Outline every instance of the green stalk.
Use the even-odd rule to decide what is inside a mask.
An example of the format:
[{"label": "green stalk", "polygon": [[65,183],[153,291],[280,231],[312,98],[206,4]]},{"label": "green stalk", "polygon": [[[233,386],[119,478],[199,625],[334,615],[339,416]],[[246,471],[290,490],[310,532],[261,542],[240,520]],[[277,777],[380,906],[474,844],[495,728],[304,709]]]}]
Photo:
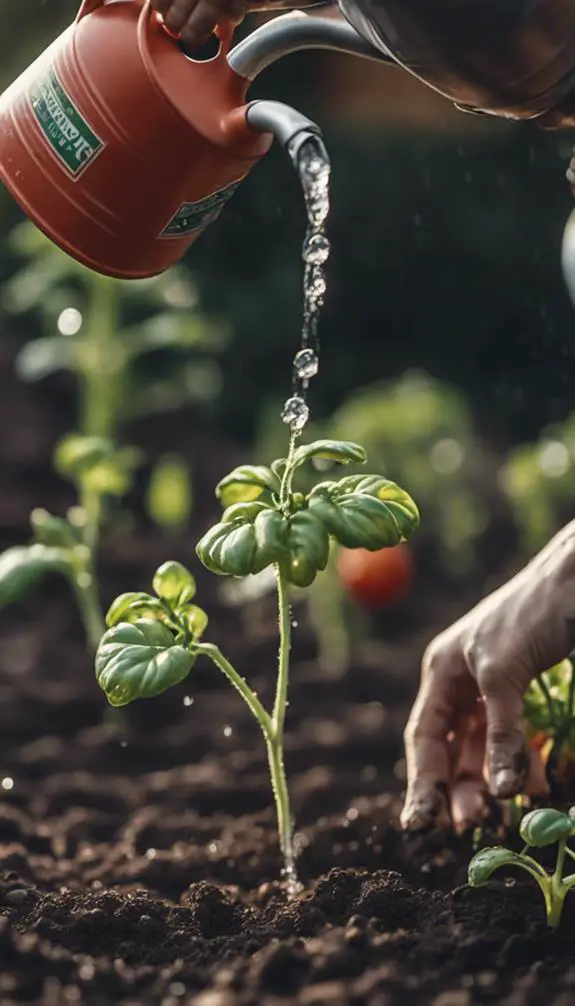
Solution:
[{"label": "green stalk", "polygon": [[544,891],[547,914],[547,920],[549,927],[555,928],[559,925],[563,908],[564,901],[568,891],[563,882],[563,869],[566,852],[566,839],[561,839],[558,844],[558,851],[556,868],[550,879],[548,890],[548,896]]},{"label": "green stalk", "polygon": [[279,645],[277,685],[273,710],[271,718],[246,681],[223,655],[215,644],[203,643],[195,644],[195,651],[206,655],[222,671],[244,700],[260,726],[264,737],[277,816],[279,841],[284,860],[284,875],[287,881],[288,894],[292,896],[299,889],[295,867],[295,856],[293,842],[293,824],[284,761],[283,743],[289,676],[289,659],[291,644],[291,618],[288,585],[279,566],[276,571],[280,641]]},{"label": "green stalk", "polygon": [[288,585],[279,565],[275,567],[278,602],[279,643],[277,684],[270,731],[266,739],[266,745],[272,785],[276,806],[280,847],[284,856],[286,877],[289,889],[295,891],[297,887],[293,841],[293,825],[285,770],[283,745],[289,675],[289,661],[291,645],[291,616]]},{"label": "green stalk", "polygon": [[114,439],[123,391],[123,351],[116,338],[118,326],[118,285],[108,279],[94,276],[90,286],[90,301],[86,329],[80,359],[80,370],[83,376],[81,429],[84,434],[90,436],[99,436]]},{"label": "green stalk", "polygon": [[244,700],[255,718],[258,722],[266,739],[271,730],[271,719],[257,697],[243,677],[237,672],[233,666],[224,656],[215,644],[205,643],[197,643],[194,650],[209,657],[212,661],[225,675]]},{"label": "green stalk", "polygon": [[95,566],[95,557],[99,539],[101,515],[101,502],[99,496],[82,486],[80,492],[80,507],[85,516],[85,523],[82,529],[82,545],[73,553],[69,579],[74,592],[90,648],[95,652],[106,629],[99,599]]}]

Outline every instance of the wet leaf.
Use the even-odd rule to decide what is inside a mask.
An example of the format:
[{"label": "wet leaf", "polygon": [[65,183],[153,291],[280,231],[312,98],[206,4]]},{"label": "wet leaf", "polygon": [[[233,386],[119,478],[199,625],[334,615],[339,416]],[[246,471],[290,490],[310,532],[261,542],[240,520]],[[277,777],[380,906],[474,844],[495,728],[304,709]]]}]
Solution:
[{"label": "wet leaf", "polygon": [[506,866],[526,867],[522,860],[520,855],[501,847],[491,847],[482,850],[473,857],[468,866],[468,882],[471,887],[478,887],[487,882],[495,871]]},{"label": "wet leaf", "polygon": [[132,625],[122,623],[108,630],[102,639],[96,655],[96,678],[112,706],[123,706],[138,698],[153,698],[186,678],[195,660],[194,655],[182,646],[176,645],[169,630],[159,622],[140,620]]},{"label": "wet leaf", "polygon": [[526,844],[534,848],[541,848],[569,837],[574,829],[574,823],[568,815],[552,808],[545,808],[531,811],[526,814],[522,820],[519,829],[521,837]]}]

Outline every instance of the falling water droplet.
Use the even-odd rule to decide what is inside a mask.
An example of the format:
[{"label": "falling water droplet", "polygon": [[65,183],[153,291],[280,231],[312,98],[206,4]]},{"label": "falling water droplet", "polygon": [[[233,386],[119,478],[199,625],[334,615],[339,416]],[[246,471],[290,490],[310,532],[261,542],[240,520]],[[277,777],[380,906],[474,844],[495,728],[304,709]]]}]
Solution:
[{"label": "falling water droplet", "polygon": [[310,410],[301,395],[295,394],[285,402],[281,416],[283,423],[290,427],[293,433],[301,433],[308,421],[310,416]]},{"label": "falling water droplet", "polygon": [[311,136],[298,148],[293,157],[303,191],[308,221],[307,230],[302,250],[302,257],[304,264],[303,291],[303,319],[300,348],[294,359],[292,395],[285,403],[282,418],[294,434],[301,433],[309,418],[309,408],[306,401],[309,382],[319,371],[319,349],[318,332],[319,312],[323,305],[327,287],[324,269],[330,253],[330,244],[324,229],[329,210],[330,161],[321,137]]},{"label": "falling water droplet", "polygon": [[291,397],[285,402],[281,417],[284,423],[288,424],[292,432],[301,432],[306,424],[309,417],[309,409],[305,401],[301,396],[296,395]]},{"label": "falling water droplet", "polygon": [[224,735],[227,739],[228,738],[232,736],[233,730],[231,726],[227,725],[226,725],[223,730]]},{"label": "falling water droplet", "polygon": [[330,252],[330,243],[327,237],[321,233],[313,233],[306,237],[303,248],[302,256],[305,263],[322,265],[328,260]]},{"label": "falling water droplet", "polygon": [[309,379],[313,377],[318,373],[319,365],[319,361],[317,355],[313,349],[309,348],[304,348],[297,353],[294,359],[294,367],[298,377],[304,379]]},{"label": "falling water droplet", "polygon": [[12,790],[14,786],[14,782],[13,778],[7,776],[2,779],[1,784],[2,788],[6,791]]}]

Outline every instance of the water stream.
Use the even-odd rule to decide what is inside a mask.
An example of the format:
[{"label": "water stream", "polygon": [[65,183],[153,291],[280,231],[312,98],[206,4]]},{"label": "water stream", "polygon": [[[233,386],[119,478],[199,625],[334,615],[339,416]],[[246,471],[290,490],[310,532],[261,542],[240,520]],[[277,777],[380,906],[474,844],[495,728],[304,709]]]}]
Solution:
[{"label": "water stream", "polygon": [[[321,137],[310,136],[292,157],[302,187],[308,219],[302,254],[304,265],[303,290],[303,317],[300,346],[294,357],[291,395],[284,404],[281,417],[290,429],[289,457],[293,452],[296,441],[302,432],[309,418],[310,413],[307,396],[310,381],[319,371],[319,348],[318,325],[327,287],[325,269],[330,253],[330,244],[325,232],[325,228],[329,210],[330,161]],[[283,873],[289,898],[295,896],[301,889],[296,870],[297,847],[291,834],[288,845],[284,852],[285,859]]]},{"label": "water stream", "polygon": [[285,402],[282,413],[282,419],[290,428],[292,435],[300,434],[308,421],[310,412],[307,397],[309,382],[319,371],[319,350],[318,325],[327,287],[325,269],[330,252],[330,244],[325,232],[330,203],[330,161],[321,137],[309,136],[292,158],[302,186],[308,220],[306,234],[302,251],[304,266],[303,291],[303,318],[300,347],[293,360],[293,379],[291,396]]}]

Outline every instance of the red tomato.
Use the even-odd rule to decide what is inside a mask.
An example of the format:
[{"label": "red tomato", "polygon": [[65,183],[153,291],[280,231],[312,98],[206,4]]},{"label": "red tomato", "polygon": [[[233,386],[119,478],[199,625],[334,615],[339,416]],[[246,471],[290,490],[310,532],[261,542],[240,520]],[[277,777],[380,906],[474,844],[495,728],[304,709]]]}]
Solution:
[{"label": "red tomato", "polygon": [[341,548],[338,555],[337,566],[340,580],[351,596],[358,602],[367,607],[375,608],[384,606],[398,600],[406,595],[413,579],[414,565],[411,551],[404,543],[394,547],[386,548],[373,552],[363,549],[351,549]]}]

